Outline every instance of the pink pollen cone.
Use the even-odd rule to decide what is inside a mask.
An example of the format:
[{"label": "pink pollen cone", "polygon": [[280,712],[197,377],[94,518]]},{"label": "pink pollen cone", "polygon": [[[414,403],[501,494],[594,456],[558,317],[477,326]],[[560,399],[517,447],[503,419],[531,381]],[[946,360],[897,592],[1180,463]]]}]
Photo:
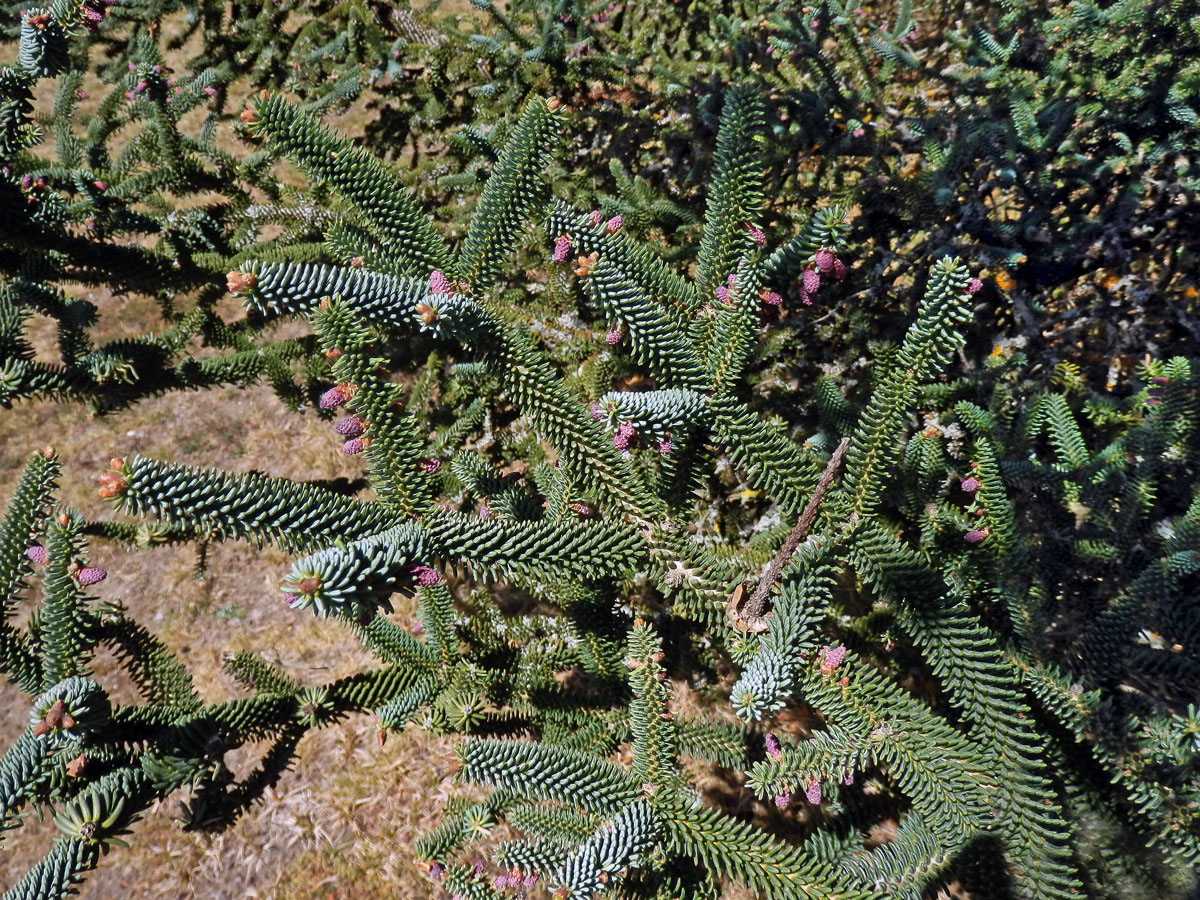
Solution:
[{"label": "pink pollen cone", "polygon": [[324,392],[321,396],[319,402],[320,409],[333,409],[344,404],[349,399],[346,394],[345,390],[340,387],[334,387]]},{"label": "pink pollen cone", "polygon": [[820,652],[820,670],[823,675],[829,675],[833,673],[844,660],[847,652],[846,648],[840,645],[836,646],[830,646],[826,645]]},{"label": "pink pollen cone", "polygon": [[805,791],[805,795],[808,802],[814,805],[819,805],[822,800],[822,795],[821,784],[819,780],[814,779],[809,782]]},{"label": "pink pollen cone", "polygon": [[360,437],[365,432],[365,424],[361,418],[357,417],[347,417],[338,421],[335,426],[335,433],[350,438]]},{"label": "pink pollen cone", "polygon": [[93,585],[102,581],[107,577],[107,571],[101,568],[95,567],[85,567],[76,572],[75,577],[79,584],[86,586]]},{"label": "pink pollen cone", "polygon": [[772,733],[767,733],[764,737],[765,746],[768,757],[774,761],[778,761],[782,759],[782,753],[780,743],[776,735]]},{"label": "pink pollen cone", "polygon": [[571,241],[569,236],[565,235],[561,235],[555,240],[552,258],[554,262],[563,262],[568,258],[571,248]]},{"label": "pink pollen cone", "polygon": [[619,425],[613,440],[614,446],[619,450],[624,451],[628,450],[636,435],[634,427],[632,423],[626,422]]},{"label": "pink pollen cone", "polygon": [[409,568],[409,573],[413,578],[417,586],[422,587],[427,587],[440,583],[443,577],[435,570],[427,566],[421,565],[414,565]]}]

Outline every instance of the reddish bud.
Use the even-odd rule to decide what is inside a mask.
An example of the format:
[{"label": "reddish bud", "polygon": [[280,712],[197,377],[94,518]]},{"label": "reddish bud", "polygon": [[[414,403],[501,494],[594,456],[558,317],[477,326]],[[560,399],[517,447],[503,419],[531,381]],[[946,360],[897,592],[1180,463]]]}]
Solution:
[{"label": "reddish bud", "polygon": [[431,325],[439,321],[439,314],[433,307],[423,302],[418,302],[415,306],[415,310],[422,323],[426,325]]},{"label": "reddish bud", "polygon": [[65,703],[62,699],[56,699],[44,716],[44,721],[50,728],[54,729],[62,727],[67,711]]},{"label": "reddish bud", "polygon": [[257,276],[252,273],[245,273],[236,271],[232,271],[227,274],[227,288],[229,292],[234,294],[247,293],[253,290],[257,283]]}]

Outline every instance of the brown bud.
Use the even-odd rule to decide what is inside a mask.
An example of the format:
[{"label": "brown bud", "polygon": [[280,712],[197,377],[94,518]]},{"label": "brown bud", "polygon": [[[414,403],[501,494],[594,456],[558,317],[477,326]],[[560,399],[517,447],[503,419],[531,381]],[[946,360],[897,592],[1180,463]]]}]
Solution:
[{"label": "brown bud", "polygon": [[99,492],[100,499],[110,499],[118,496],[124,492],[128,487],[128,481],[118,472],[110,471],[101,474],[97,479],[101,486]]},{"label": "brown bud", "polygon": [[242,122],[248,124],[252,124],[256,121],[256,117],[254,111],[248,108],[246,108],[241,112],[239,117]]},{"label": "brown bud", "polygon": [[546,102],[546,106],[551,112],[559,110],[561,107],[561,101],[555,97],[551,97]]},{"label": "brown bud", "polygon": [[327,349],[324,354],[327,359],[332,360],[339,358],[343,355],[343,350],[336,348]]},{"label": "brown bud", "polygon": [[45,715],[44,720],[47,725],[52,728],[58,728],[63,726],[64,722],[64,718],[67,714],[65,703],[62,699],[58,699],[52,705]]},{"label": "brown bud", "polygon": [[53,458],[56,454],[56,450],[54,446],[50,445],[46,445],[41,451],[44,458],[49,459]]},{"label": "brown bud", "polygon": [[302,579],[297,586],[300,592],[304,594],[311,595],[315,593],[321,586],[321,582],[319,578],[314,576],[310,576]]},{"label": "brown bud", "polygon": [[427,304],[423,302],[418,302],[415,307],[416,312],[423,323],[427,325],[431,325],[439,320],[439,316],[437,311]]},{"label": "brown bud", "polygon": [[115,457],[110,459],[109,464],[110,468],[114,471],[119,471],[123,469],[125,464],[122,458]]},{"label": "brown bud", "polygon": [[61,727],[65,729],[70,729],[75,726],[76,722],[69,712],[64,712],[61,723]]},{"label": "brown bud", "polygon": [[85,755],[81,754],[67,763],[65,768],[67,776],[73,778],[79,777],[87,763],[87,759]]},{"label": "brown bud", "polygon": [[385,746],[387,738],[387,729],[382,727],[377,730],[376,736],[377,744],[381,747]]},{"label": "brown bud", "polygon": [[227,290],[231,293],[246,293],[254,289],[257,283],[257,276],[252,273],[245,273],[237,271],[230,271],[227,275]]},{"label": "brown bud", "polygon": [[66,512],[58,514],[56,521],[59,526],[66,527],[70,522],[70,518]]},{"label": "brown bud", "polygon": [[46,721],[42,720],[37,723],[32,733],[34,737],[40,737],[48,734],[51,729],[50,728]]},{"label": "brown bud", "polygon": [[361,256],[356,256],[350,260],[350,266],[355,268],[359,268],[363,266],[364,261]]}]

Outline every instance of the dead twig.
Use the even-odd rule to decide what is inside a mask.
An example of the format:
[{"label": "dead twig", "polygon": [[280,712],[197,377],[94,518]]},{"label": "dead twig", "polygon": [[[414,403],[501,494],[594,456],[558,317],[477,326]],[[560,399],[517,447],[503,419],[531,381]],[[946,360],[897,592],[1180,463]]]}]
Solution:
[{"label": "dead twig", "polygon": [[759,580],[751,597],[743,603],[744,588],[739,585],[726,607],[727,613],[736,626],[746,630],[761,631],[767,628],[763,618],[768,611],[768,602],[770,595],[787,564],[798,547],[807,538],[808,532],[816,518],[825,494],[832,482],[849,448],[850,438],[846,436],[836,447],[797,523]]}]

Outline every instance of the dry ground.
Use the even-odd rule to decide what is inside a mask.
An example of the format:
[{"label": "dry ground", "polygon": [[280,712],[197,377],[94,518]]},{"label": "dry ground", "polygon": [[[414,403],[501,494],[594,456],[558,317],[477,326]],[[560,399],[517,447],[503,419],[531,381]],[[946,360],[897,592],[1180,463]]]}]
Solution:
[{"label": "dry ground", "polygon": [[[360,715],[304,739],[295,768],[269,797],[228,833],[212,839],[185,833],[172,821],[179,811],[174,802],[159,807],[134,829],[130,849],[113,852],[83,887],[82,897],[341,898],[391,896],[402,883],[404,896],[427,897],[433,885],[415,868],[410,844],[436,821],[452,785],[441,778],[448,744],[417,734],[395,737],[382,749],[375,744],[373,720]],[[0,495],[6,503],[28,453],[53,443],[63,459],[62,499],[91,518],[116,516],[96,495],[94,479],[111,456],[137,453],[177,462],[302,479],[360,476],[362,463],[342,455],[330,425],[314,416],[290,413],[268,388],[225,389],[155,398],[103,418],[89,420],[81,406],[38,401],[0,413]],[[246,647],[267,654],[303,682],[321,682],[365,667],[369,659],[346,628],[285,607],[277,587],[289,561],[279,550],[258,551],[242,543],[213,546],[204,578],[195,580],[196,550],[182,545],[132,552],[95,542],[92,559],[111,573],[95,592],[104,599],[125,602],[134,616],[174,647],[189,666],[206,701],[240,695],[237,686],[221,669],[222,656]],[[34,822],[8,835],[0,872],[0,890],[15,881],[50,844],[55,828]],[[103,322],[135,333],[151,327],[153,306],[95,294]],[[0,688],[0,745],[9,743],[28,719],[26,698],[6,685]],[[110,658],[99,659],[96,675],[132,700]],[[235,768],[253,761],[245,754],[229,760]]]}]

